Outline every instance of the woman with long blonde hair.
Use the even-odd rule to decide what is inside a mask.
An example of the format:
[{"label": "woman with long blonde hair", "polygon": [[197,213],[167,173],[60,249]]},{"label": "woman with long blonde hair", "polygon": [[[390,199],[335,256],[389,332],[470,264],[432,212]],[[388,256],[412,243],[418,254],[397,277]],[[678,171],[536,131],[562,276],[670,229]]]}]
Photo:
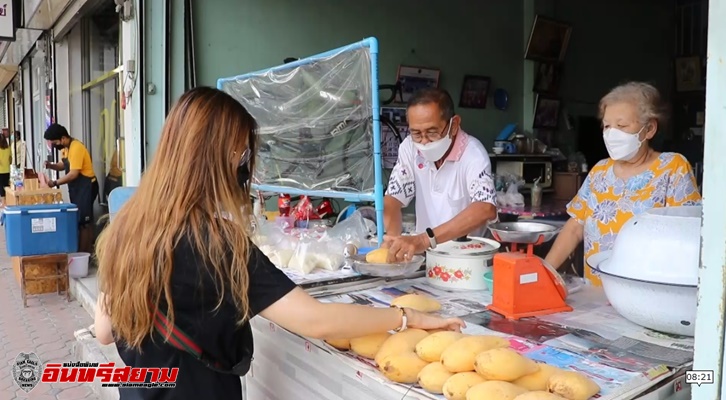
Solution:
[{"label": "woman with long blonde hair", "polygon": [[224,92],[209,88],[195,88],[181,97],[167,117],[157,151],[136,192],[100,236],[96,245],[100,296],[95,320],[97,340],[105,344],[115,343],[126,366],[145,368],[179,368],[175,389],[121,388],[120,399],[242,399],[239,375],[246,373],[252,353],[252,340],[249,319],[258,314],[288,330],[306,337],[331,339],[354,337],[408,327],[458,329],[464,324],[459,318],[444,319],[407,309],[370,307],[357,305],[321,303],[299,288],[250,242],[250,217],[243,210],[251,210],[248,178],[254,167],[256,147],[256,122],[243,106]]}]

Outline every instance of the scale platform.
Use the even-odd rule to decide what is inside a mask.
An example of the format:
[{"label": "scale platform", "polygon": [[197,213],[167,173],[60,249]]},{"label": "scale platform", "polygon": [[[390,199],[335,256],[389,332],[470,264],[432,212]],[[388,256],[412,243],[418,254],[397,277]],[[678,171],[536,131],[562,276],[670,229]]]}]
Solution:
[{"label": "scale platform", "polygon": [[[506,223],[495,223],[488,227],[497,241],[510,244],[511,252],[495,254],[493,262],[492,304],[487,308],[509,319],[518,319],[572,311],[572,307],[566,304],[567,292],[564,280],[556,270],[543,259],[533,254],[534,246],[547,242],[557,235],[559,228],[548,224],[533,222],[510,222]],[[520,249],[521,245],[526,245],[526,249]]]}]

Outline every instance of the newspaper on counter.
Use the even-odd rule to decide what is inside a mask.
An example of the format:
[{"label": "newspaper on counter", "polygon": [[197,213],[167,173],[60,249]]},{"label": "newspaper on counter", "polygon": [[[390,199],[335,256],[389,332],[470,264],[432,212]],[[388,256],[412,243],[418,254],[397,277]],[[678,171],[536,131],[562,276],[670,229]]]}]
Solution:
[{"label": "newspaper on counter", "polygon": [[370,289],[351,292],[339,295],[333,298],[323,298],[319,300],[326,302],[339,302],[352,303],[382,307],[389,307],[394,298],[410,293],[417,293],[435,298],[441,303],[442,307],[440,314],[453,317],[460,317],[483,311],[491,301],[491,294],[486,291],[466,291],[450,292],[430,286],[424,277],[420,279],[392,282]]},{"label": "newspaper on counter", "polygon": [[[670,376],[674,373],[666,368],[662,368],[651,375],[621,370],[597,363],[573,352],[535,343],[518,337],[506,335],[475,325],[469,325],[462,331],[467,334],[478,335],[495,335],[507,338],[510,342],[511,348],[531,359],[567,370],[577,371],[587,376],[598,384],[601,389],[598,399],[607,400],[613,400],[629,398],[632,393],[642,393],[660,381]],[[414,384],[408,385],[394,383],[385,378],[378,370],[374,361],[360,357],[352,353],[338,350],[329,345],[323,344],[331,353],[336,354],[345,362],[357,370],[378,381],[389,385],[401,393],[415,392],[421,398],[444,400],[445,396],[429,393]]]},{"label": "newspaper on counter", "polygon": [[[408,293],[417,293],[436,298],[442,305],[441,315],[462,317],[467,323],[465,333],[498,335],[508,338],[514,349],[535,360],[566,369],[582,372],[601,386],[600,399],[624,399],[645,391],[674,374],[676,369],[692,362],[693,354],[693,339],[662,334],[634,324],[626,320],[608,305],[605,297],[601,290],[589,287],[569,296],[568,301],[576,310],[569,313],[559,313],[534,319],[508,320],[500,315],[486,310],[491,301],[491,294],[487,291],[461,291],[451,292],[430,286],[424,278],[382,284],[372,288],[364,288],[320,299],[325,302],[351,303],[371,306],[388,307],[395,298]],[[368,367],[364,370],[377,380],[393,385],[378,372],[373,361],[360,358],[347,352],[341,352],[331,348],[336,353],[359,369],[361,363]],[[395,384],[397,390],[412,391],[433,399],[443,399],[443,397],[429,394],[417,387]]]}]

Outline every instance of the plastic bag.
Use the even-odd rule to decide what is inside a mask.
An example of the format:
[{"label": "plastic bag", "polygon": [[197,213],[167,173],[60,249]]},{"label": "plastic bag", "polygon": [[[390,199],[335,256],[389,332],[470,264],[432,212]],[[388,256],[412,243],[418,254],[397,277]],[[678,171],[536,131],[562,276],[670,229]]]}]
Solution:
[{"label": "plastic bag", "polygon": [[313,238],[303,238],[298,243],[288,263],[288,268],[297,272],[304,274],[308,274],[317,268],[332,271],[340,269],[344,261],[343,251],[345,243],[340,240],[328,238],[323,238],[317,241]]},{"label": "plastic bag", "polygon": [[295,237],[285,234],[278,224],[262,220],[256,228],[252,240],[258,247],[270,260],[273,264],[280,268],[284,268],[288,266],[289,261],[293,254],[298,241]]},{"label": "plastic bag", "polygon": [[519,185],[516,183],[510,183],[506,191],[507,192],[497,192],[497,202],[500,207],[524,207],[524,197],[518,190]]},{"label": "plastic bag", "polygon": [[343,244],[350,243],[354,244],[358,248],[367,246],[368,244],[369,231],[362,215],[359,211],[355,211],[351,216],[328,229],[325,234],[324,239],[327,238],[341,241]]}]

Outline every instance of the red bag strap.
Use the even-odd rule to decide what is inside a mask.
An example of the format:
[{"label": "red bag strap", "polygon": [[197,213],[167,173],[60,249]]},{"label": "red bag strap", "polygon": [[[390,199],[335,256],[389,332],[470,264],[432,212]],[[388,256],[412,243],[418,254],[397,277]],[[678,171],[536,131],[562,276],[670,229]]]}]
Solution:
[{"label": "red bag strap", "polygon": [[188,353],[211,369],[221,372],[226,372],[222,367],[220,363],[212,360],[204,353],[200,346],[185,333],[174,324],[171,323],[163,312],[157,309],[154,316],[154,325],[157,331],[166,338],[168,334],[167,343],[180,350]]}]

